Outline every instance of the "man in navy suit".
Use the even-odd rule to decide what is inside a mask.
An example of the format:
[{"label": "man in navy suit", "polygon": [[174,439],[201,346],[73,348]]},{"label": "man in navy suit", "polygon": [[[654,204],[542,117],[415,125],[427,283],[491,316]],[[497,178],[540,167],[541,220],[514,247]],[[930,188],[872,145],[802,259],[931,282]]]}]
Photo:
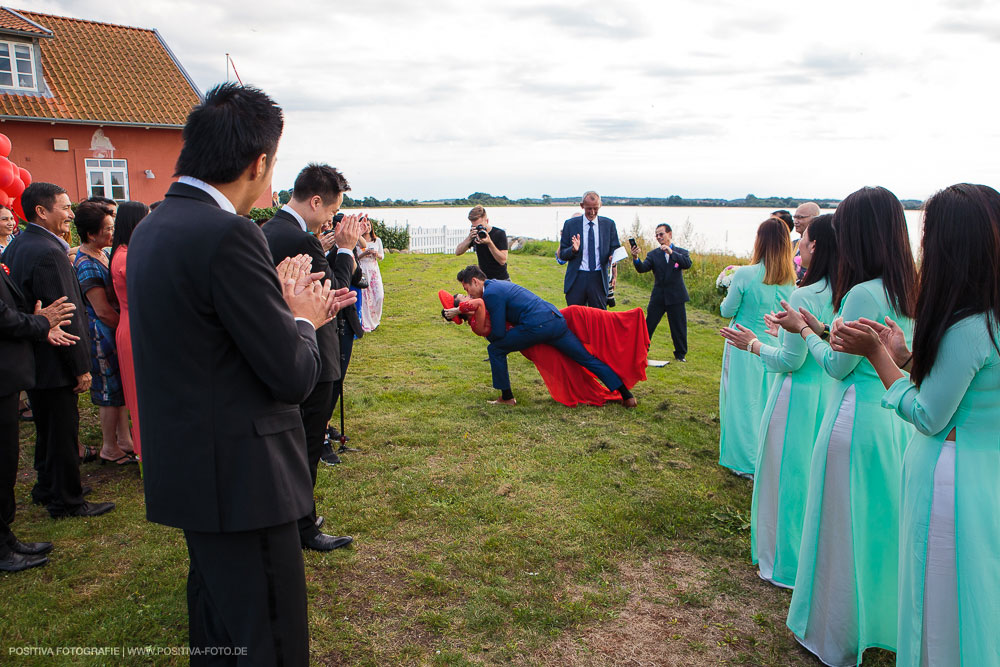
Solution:
[{"label": "man in navy suit", "polygon": [[[542,343],[551,345],[591,372],[610,390],[621,394],[625,407],[636,407],[636,400],[615,372],[603,362],[590,354],[568,327],[563,316],[555,307],[524,288],[508,281],[488,280],[478,266],[469,265],[456,276],[470,297],[483,299],[490,317],[492,330],[489,336],[488,352],[494,388],[501,390],[501,398],[490,403],[517,405],[511,390],[506,355]],[[507,322],[515,326],[508,330]]]},{"label": "man in navy suit", "polygon": [[674,350],[675,359],[682,362],[686,361],[687,343],[686,302],[690,300],[683,278],[682,271],[690,268],[692,264],[688,251],[672,244],[672,228],[664,223],[657,226],[655,234],[659,246],[648,253],[644,262],[638,259],[639,251],[638,247],[632,247],[633,265],[638,273],[654,271],[654,284],[647,310],[647,327],[650,338],[664,315],[667,314]]},{"label": "man in navy suit", "polygon": [[597,215],[602,201],[595,191],[587,191],[580,205],[585,214],[566,220],[562,230],[558,258],[567,263],[564,285],[567,305],[583,305],[606,310],[609,287],[609,271],[612,255],[620,245],[616,224],[609,218]]}]

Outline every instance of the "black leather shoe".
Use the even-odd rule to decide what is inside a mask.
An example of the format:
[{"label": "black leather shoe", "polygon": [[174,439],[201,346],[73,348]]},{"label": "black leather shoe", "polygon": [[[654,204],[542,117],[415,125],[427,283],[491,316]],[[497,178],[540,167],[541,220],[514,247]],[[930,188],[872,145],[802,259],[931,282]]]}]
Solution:
[{"label": "black leather shoe", "polygon": [[66,509],[49,509],[50,516],[54,519],[72,517],[92,517],[104,514],[114,509],[115,505],[113,502],[103,502],[95,503],[85,502],[81,505]]},{"label": "black leather shoe", "polygon": [[353,542],[353,537],[348,536],[338,537],[328,535],[320,533],[309,540],[303,543],[303,548],[306,548],[319,551],[331,551],[335,549],[347,546]]},{"label": "black leather shoe", "polygon": [[0,571],[9,572],[16,572],[39,566],[44,565],[48,562],[48,558],[43,555],[25,555],[14,551],[10,551],[5,555],[0,555]]},{"label": "black leather shoe", "polygon": [[318,516],[315,521],[315,524],[316,528],[321,528],[325,521],[324,517],[322,516]]},{"label": "black leather shoe", "polygon": [[13,542],[8,545],[11,550],[17,553],[25,555],[43,555],[51,551],[53,547],[52,542],[43,542],[23,543],[15,538]]}]

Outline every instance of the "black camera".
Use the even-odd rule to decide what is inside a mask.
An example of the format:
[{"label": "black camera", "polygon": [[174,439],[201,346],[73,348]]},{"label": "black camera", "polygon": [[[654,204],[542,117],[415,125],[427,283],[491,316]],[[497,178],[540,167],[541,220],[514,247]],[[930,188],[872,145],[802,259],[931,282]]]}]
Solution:
[{"label": "black camera", "polygon": [[480,240],[484,240],[488,238],[488,233],[483,225],[480,224],[476,226],[477,235]]},{"label": "black camera", "polygon": [[609,287],[607,295],[607,303],[608,307],[612,308],[616,306],[615,292],[613,287]]},{"label": "black camera", "polygon": [[332,220],[334,225],[335,226],[342,221],[346,214],[342,213],[338,213],[334,215]]}]

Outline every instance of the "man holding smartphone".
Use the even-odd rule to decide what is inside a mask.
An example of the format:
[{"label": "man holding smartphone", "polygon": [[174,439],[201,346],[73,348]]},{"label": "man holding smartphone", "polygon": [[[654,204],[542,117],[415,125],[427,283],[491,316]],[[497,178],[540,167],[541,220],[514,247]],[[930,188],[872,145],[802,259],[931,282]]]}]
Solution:
[{"label": "man holding smartphone", "polygon": [[663,315],[667,314],[674,350],[675,361],[686,362],[687,342],[686,302],[690,300],[683,278],[682,272],[692,266],[688,250],[672,245],[672,228],[664,222],[656,227],[655,235],[658,246],[648,253],[644,261],[639,260],[639,250],[634,238],[629,238],[633,264],[638,273],[654,271],[654,284],[647,310],[647,329],[651,340],[653,334]]}]

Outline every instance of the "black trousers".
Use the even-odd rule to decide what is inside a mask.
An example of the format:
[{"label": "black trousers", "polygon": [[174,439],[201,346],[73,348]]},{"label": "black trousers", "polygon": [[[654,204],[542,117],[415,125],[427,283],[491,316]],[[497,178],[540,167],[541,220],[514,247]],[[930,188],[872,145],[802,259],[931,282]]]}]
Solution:
[{"label": "black trousers", "polygon": [[651,300],[648,305],[646,323],[650,339],[665,313],[667,316],[674,349],[674,358],[679,359],[686,358],[687,348],[687,332],[686,303],[682,302],[665,306],[659,299],[655,301]]},{"label": "black trousers", "polygon": [[603,309],[607,309],[607,291],[603,283],[602,271],[580,271],[565,296],[567,305],[580,305]]},{"label": "black trousers", "polygon": [[19,460],[19,415],[18,411],[19,397],[19,391],[9,395],[0,397],[0,544],[4,543],[4,539],[9,531],[6,527],[14,521],[16,510],[14,491]]},{"label": "black trousers", "polygon": [[32,407],[36,429],[36,442],[34,464],[38,480],[30,493],[37,502],[45,503],[50,511],[60,511],[72,508],[83,504],[79,467],[79,455],[77,443],[79,417],[77,399],[72,386],[30,390],[28,394]]},{"label": "black trousers", "polygon": [[190,558],[190,565],[187,589],[189,620],[189,642],[192,649],[191,665],[264,665],[305,666],[309,663],[307,601],[303,557],[295,521],[277,526],[238,533],[206,533],[184,531]]},{"label": "black trousers", "polygon": [[339,337],[341,356],[341,378],[333,383],[333,394],[331,398],[330,414],[332,415],[342,392],[343,382],[346,376],[352,354],[354,341],[354,333],[349,324],[345,323],[339,332]]},{"label": "black trousers", "polygon": [[[322,453],[326,429],[330,419],[332,410],[331,399],[334,382],[319,382],[307,399],[300,405],[300,409],[306,437],[307,454],[313,487],[316,485],[318,464]],[[315,526],[316,516],[316,510],[314,502],[313,510],[297,522],[301,541],[305,542],[316,536],[320,530]]]}]

